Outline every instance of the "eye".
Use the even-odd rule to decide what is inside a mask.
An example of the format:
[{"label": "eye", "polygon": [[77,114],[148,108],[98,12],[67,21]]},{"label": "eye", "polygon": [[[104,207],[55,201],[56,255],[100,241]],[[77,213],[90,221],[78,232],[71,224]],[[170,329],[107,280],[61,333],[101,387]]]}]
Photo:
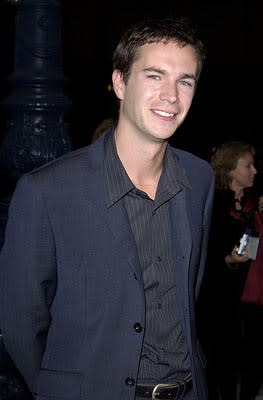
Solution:
[{"label": "eye", "polygon": [[150,74],[152,75],[148,75],[147,77],[153,80],[159,80],[162,78],[160,76],[155,74]]},{"label": "eye", "polygon": [[185,87],[189,87],[190,88],[194,87],[194,83],[190,81],[184,80],[182,80],[179,82],[181,86]]}]

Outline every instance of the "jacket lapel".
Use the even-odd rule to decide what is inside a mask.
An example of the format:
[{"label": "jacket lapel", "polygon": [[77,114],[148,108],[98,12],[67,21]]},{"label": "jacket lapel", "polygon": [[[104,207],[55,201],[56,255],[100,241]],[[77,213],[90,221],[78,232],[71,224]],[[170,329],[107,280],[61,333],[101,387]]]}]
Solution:
[{"label": "jacket lapel", "polygon": [[116,247],[125,261],[129,263],[130,266],[134,271],[139,278],[138,280],[142,283],[142,275],[136,245],[132,232],[128,218],[127,212],[124,205],[124,201],[120,200],[113,205],[107,210],[107,214],[106,221],[110,229],[115,242]]},{"label": "jacket lapel", "polygon": [[94,145],[90,155],[90,160],[92,163],[92,175],[89,175],[89,182],[93,190],[88,192],[88,197],[94,204],[101,219],[107,227],[113,240],[113,244],[121,257],[126,261],[136,274],[142,285],[142,277],[137,250],[124,204],[123,200],[118,201],[109,207],[107,203],[108,202],[106,188],[103,165],[104,155],[104,142],[103,137],[98,139],[97,143]]},{"label": "jacket lapel", "polygon": [[183,189],[172,199],[170,213],[171,211],[171,223],[172,245],[172,251],[175,268],[175,273],[178,296],[180,296],[180,304],[186,304],[186,293],[189,293],[189,274],[190,260],[192,245],[192,239],[186,204],[186,191],[190,189]]}]

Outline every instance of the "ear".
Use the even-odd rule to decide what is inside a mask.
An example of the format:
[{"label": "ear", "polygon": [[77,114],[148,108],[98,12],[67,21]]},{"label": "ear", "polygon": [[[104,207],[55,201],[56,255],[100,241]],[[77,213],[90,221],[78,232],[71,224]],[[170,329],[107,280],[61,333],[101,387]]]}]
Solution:
[{"label": "ear", "polygon": [[123,76],[121,72],[118,70],[114,70],[112,74],[112,78],[113,88],[116,95],[119,100],[123,100],[124,96],[124,92],[125,84],[123,80]]}]

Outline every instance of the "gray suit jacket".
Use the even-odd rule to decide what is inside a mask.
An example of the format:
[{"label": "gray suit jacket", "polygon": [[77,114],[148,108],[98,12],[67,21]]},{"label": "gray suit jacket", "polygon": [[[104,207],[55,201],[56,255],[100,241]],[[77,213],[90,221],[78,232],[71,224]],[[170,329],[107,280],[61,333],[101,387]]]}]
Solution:
[{"label": "gray suit jacket", "polygon": [[[134,400],[135,386],[143,339],[143,332],[137,332],[133,327],[138,322],[144,327],[145,309],[143,282],[136,248],[123,201],[108,207],[103,173],[104,135],[94,144],[71,153],[23,176],[18,184],[10,206],[5,242],[0,257],[0,323],[6,348],[31,389],[39,399],[54,397],[72,400],[110,400],[115,399]],[[207,396],[204,375],[205,363],[196,337],[195,316],[195,303],[199,290],[204,268],[214,186],[213,173],[208,163],[186,152],[174,149],[192,187],[180,191],[173,199],[171,213],[173,253],[181,317],[191,359],[195,393],[198,400],[205,400]]]}]

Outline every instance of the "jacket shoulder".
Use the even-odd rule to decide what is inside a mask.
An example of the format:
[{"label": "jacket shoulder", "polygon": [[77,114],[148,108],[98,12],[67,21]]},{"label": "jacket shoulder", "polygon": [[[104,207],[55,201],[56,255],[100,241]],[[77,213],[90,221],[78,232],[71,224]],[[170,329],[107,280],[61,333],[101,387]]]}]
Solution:
[{"label": "jacket shoulder", "polygon": [[198,176],[200,180],[200,174],[202,174],[201,178],[204,176],[210,177],[214,177],[214,173],[212,168],[209,162],[191,153],[181,149],[173,149],[182,166],[183,166],[186,172],[188,177],[191,176]]}]

